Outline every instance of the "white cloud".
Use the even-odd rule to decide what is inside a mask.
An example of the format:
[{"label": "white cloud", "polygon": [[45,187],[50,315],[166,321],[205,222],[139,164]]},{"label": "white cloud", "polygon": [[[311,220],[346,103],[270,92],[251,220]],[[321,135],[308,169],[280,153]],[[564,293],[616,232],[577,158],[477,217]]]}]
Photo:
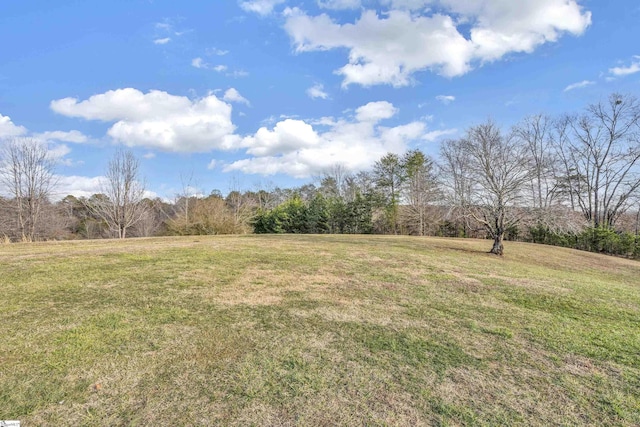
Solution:
[{"label": "white cloud", "polygon": [[152,199],[160,198],[159,197],[158,192],[157,194],[156,192],[146,189],[143,194],[143,198]]},{"label": "white cloud", "polygon": [[337,121],[332,117],[320,117],[322,118],[310,121],[311,125],[328,126],[333,126],[337,125]]},{"label": "white cloud", "polygon": [[246,105],[250,105],[250,102],[245,98],[234,88],[230,88],[224,93],[223,100],[229,102],[242,103]]},{"label": "white cloud", "polygon": [[[61,200],[68,195],[72,195],[78,198],[82,197],[87,198],[91,197],[92,195],[102,193],[107,183],[106,177],[102,176],[89,177],[83,176],[58,176],[56,190],[52,198],[55,201]],[[149,190],[145,190],[144,197],[152,199],[158,197],[157,193]]]},{"label": "white cloud", "polygon": [[186,185],[180,192],[180,196],[195,197],[205,197],[206,195],[201,188],[195,187],[196,186]]},{"label": "white cloud", "polygon": [[193,67],[201,69],[201,68],[205,68],[209,67],[207,65],[201,57],[197,57],[192,60],[191,64]]},{"label": "white cloud", "polygon": [[205,51],[207,55],[211,55],[222,56],[226,55],[230,52],[227,50],[223,50],[215,48],[209,48]]},{"label": "white cloud", "polygon": [[324,91],[324,86],[321,84],[315,84],[315,85],[309,88],[308,88],[306,92],[309,97],[313,99],[319,98],[324,99],[328,99],[329,97],[328,93]]},{"label": "white cloud", "polygon": [[9,117],[0,114],[0,145],[3,139],[8,138],[14,138],[17,143],[25,143],[30,141],[34,141],[46,149],[50,158],[60,164],[71,166],[74,162],[66,157],[72,150],[66,145],[53,142],[58,141],[80,143],[87,141],[87,137],[80,132],[75,130],[69,132],[57,131],[50,131],[42,133],[31,133],[25,127],[15,125]]},{"label": "white cloud", "polygon": [[422,137],[422,139],[428,142],[433,142],[439,139],[444,136],[446,136],[453,135],[457,133],[457,129],[445,129],[443,130],[436,130],[425,133]]},{"label": "white cloud", "polygon": [[[466,0],[439,0],[439,13],[421,14],[415,13],[436,1],[404,1],[386,1],[393,8],[381,11],[380,16],[375,10],[364,10],[359,19],[352,23],[339,23],[326,14],[311,16],[297,8],[286,8],[285,13],[285,29],[290,36],[297,52],[318,51],[345,48],[349,50],[348,63],[336,71],[343,79],[343,86],[354,84],[365,86],[384,84],[403,86],[410,84],[416,72],[428,70],[446,77],[459,76],[469,72],[476,64],[498,60],[511,53],[530,53],[543,44],[556,41],[565,33],[581,35],[591,23],[591,13],[583,10],[576,0],[479,0],[471,2]],[[467,38],[458,29],[458,25],[471,25]]]},{"label": "white cloud", "polygon": [[344,77],[343,86],[355,83],[365,86],[388,83],[397,86],[409,85],[413,73],[422,69],[437,68],[444,74],[449,76],[464,74],[468,69],[467,58],[471,55],[472,47],[457,31],[450,17],[440,16],[414,18],[409,12],[391,11],[386,18],[380,20],[375,11],[364,11],[360,19],[354,24],[341,25],[334,22],[325,14],[312,18],[297,9],[289,9],[285,28],[292,38],[297,52],[304,52],[345,47],[349,49],[349,63],[335,72]]},{"label": "white cloud", "polygon": [[216,159],[212,159],[207,166],[208,171],[209,170],[212,170],[216,168],[217,167],[219,163]]},{"label": "white cloud", "polygon": [[241,145],[245,147],[250,157],[225,165],[224,171],[241,171],[246,173],[267,175],[286,174],[299,178],[305,178],[317,174],[338,163],[353,171],[369,168],[377,160],[388,152],[403,153],[410,142],[433,138],[429,133],[425,133],[426,127],[424,122],[417,121],[393,127],[380,126],[380,121],[391,118],[397,113],[397,109],[390,103],[384,101],[370,103],[357,109],[354,117],[338,119],[327,117],[312,121],[307,121],[296,119],[286,119],[279,122],[271,129],[264,127],[258,130],[254,135],[243,138]]},{"label": "white cloud", "polygon": [[172,31],[173,27],[174,26],[167,21],[164,22],[159,22],[155,24],[156,29],[157,29],[165,31]]},{"label": "white cloud", "polygon": [[67,116],[107,122],[115,122],[106,133],[117,142],[130,147],[139,146],[171,152],[204,152],[216,149],[231,149],[240,139],[236,134],[231,118],[232,107],[212,94],[202,98],[192,100],[186,97],[172,95],[162,91],[153,90],[145,94],[132,88],[114,90],[92,96],[88,100],[80,101],[74,97],[51,101],[51,109],[57,113]]},{"label": "white cloud", "polygon": [[25,134],[27,131],[26,127],[15,125],[10,118],[11,117],[0,115],[0,139],[2,138],[19,136]]},{"label": "white cloud", "polygon": [[156,154],[153,152],[148,152],[143,155],[143,158],[148,159],[152,159],[156,157]]},{"label": "white cloud", "polygon": [[587,80],[583,80],[583,81],[571,84],[566,87],[563,91],[566,92],[573,90],[587,87],[595,84],[595,82]]},{"label": "white cloud", "polygon": [[70,195],[77,197],[84,197],[88,198],[94,194],[100,193],[106,182],[106,178],[102,176],[91,177],[77,176],[59,176],[57,178],[56,195],[58,196],[53,198],[58,200]]},{"label": "white cloud", "polygon": [[171,39],[170,37],[167,37],[163,38],[159,38],[154,40],[153,43],[159,45],[163,45],[168,43],[172,40]]},{"label": "white cloud", "polygon": [[437,100],[446,105],[450,104],[451,103],[456,100],[455,96],[447,95],[440,95],[435,97],[436,99]]},{"label": "white cloud", "polygon": [[76,143],[84,143],[88,141],[87,136],[77,130],[67,131],[49,131],[33,135],[34,137],[45,140],[50,140],[67,142]]},{"label": "white cloud", "polygon": [[381,120],[391,118],[397,113],[397,109],[390,103],[386,101],[380,101],[376,102],[371,102],[356,109],[356,117],[359,122],[373,122],[375,123]]},{"label": "white cloud", "polygon": [[321,8],[338,10],[351,9],[358,9],[361,5],[361,0],[318,0],[318,6]]},{"label": "white cloud", "polygon": [[640,56],[634,56],[632,61],[630,65],[626,66],[614,67],[609,69],[609,73],[616,77],[621,77],[633,74],[640,72]]},{"label": "white cloud", "polygon": [[248,148],[247,153],[257,156],[266,156],[281,153],[288,153],[302,148],[315,146],[320,142],[320,138],[314,130],[312,126],[300,120],[287,119],[277,123],[271,131],[264,127],[260,128],[254,136],[244,137],[242,145]]},{"label": "white cloud", "polygon": [[240,1],[239,6],[244,10],[248,12],[253,12],[258,14],[264,16],[271,14],[275,6],[281,4],[285,2],[285,0],[251,0],[249,1]]},{"label": "white cloud", "polygon": [[[181,18],[175,19],[171,19],[167,18],[161,22],[155,23],[155,27],[157,31],[165,36],[164,39],[161,35],[153,41],[158,40],[164,41],[163,40],[168,37],[167,43],[171,39],[167,35],[174,35],[177,37],[181,36],[192,31],[191,29],[184,29],[178,30],[175,28],[178,23],[183,20]],[[166,42],[162,42],[158,44],[164,44]]]},{"label": "white cloud", "polygon": [[[387,152],[403,153],[411,142],[431,141],[456,131],[450,130],[429,130],[423,120],[397,125],[386,126],[385,121],[395,117],[399,110],[388,101],[371,102],[353,110],[345,111],[342,118],[323,118],[316,121],[282,117],[275,124],[262,127],[252,134],[242,137],[235,134],[235,127],[231,120],[232,106],[223,100],[242,96],[236,91],[227,90],[221,100],[212,94],[196,100],[159,91],[142,92],[128,88],[110,91],[82,100],[68,98],[52,101],[51,109],[62,115],[112,123],[106,133],[121,144],[171,152],[205,152],[215,150],[244,149],[247,157],[229,164],[214,161],[209,164],[209,168],[267,175],[281,173],[301,178],[312,176],[337,163],[343,164],[351,171],[366,169]],[[96,192],[97,178],[87,178],[67,193],[79,195],[89,195]],[[57,147],[63,156],[68,154],[68,147]]]},{"label": "white cloud", "polygon": [[45,144],[48,149],[48,155],[54,160],[65,165],[69,166],[73,164],[73,161],[70,159],[65,159],[66,156],[71,153],[71,149],[65,144],[53,145],[49,144],[49,145]]},{"label": "white cloud", "polygon": [[237,78],[240,77],[245,77],[249,75],[249,73],[243,70],[235,70],[231,72],[227,72],[229,68],[225,65],[212,65],[208,63],[201,57],[197,57],[192,60],[191,65],[196,68],[201,69],[211,70],[215,71],[219,73],[226,73],[225,76]]}]

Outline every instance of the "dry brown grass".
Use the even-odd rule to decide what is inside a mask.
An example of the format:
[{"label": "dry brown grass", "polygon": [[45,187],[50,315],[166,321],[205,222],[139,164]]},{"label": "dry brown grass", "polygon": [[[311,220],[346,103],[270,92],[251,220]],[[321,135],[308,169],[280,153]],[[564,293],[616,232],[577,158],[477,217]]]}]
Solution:
[{"label": "dry brown grass", "polygon": [[16,244],[0,247],[0,268],[5,298],[0,301],[4,321],[0,325],[0,384],[11,384],[0,389],[0,418],[21,419],[24,425],[412,425],[634,425],[640,424],[640,281],[640,263],[558,248],[509,243],[505,258],[489,256],[487,241],[371,236],[244,236]]}]

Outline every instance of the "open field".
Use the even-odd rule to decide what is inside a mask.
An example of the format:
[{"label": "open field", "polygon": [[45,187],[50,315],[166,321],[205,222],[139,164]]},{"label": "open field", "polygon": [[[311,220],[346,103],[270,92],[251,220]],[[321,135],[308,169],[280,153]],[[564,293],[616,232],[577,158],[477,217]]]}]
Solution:
[{"label": "open field", "polygon": [[565,249],[507,242],[505,258],[488,255],[489,241],[373,236],[264,236],[198,237],[5,245],[0,247],[0,419],[20,419],[24,425],[630,425],[640,425],[640,263]]}]

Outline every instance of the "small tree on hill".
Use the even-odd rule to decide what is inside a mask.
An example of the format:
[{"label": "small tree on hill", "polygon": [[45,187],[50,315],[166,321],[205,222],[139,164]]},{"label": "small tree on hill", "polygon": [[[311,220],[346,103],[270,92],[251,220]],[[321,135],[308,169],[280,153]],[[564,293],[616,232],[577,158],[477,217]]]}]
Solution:
[{"label": "small tree on hill", "polygon": [[105,180],[102,191],[103,197],[93,198],[87,205],[93,214],[103,220],[116,236],[121,239],[125,238],[129,229],[144,218],[149,208],[149,204],[143,203],[145,187],[139,176],[139,162],[132,152],[119,150],[115,154],[110,161],[107,168]]},{"label": "small tree on hill", "polygon": [[51,156],[47,146],[39,140],[28,138],[17,138],[0,145],[0,182],[12,197],[9,204],[17,226],[18,238],[24,241],[31,241],[35,240],[42,213],[56,183],[57,178],[54,173],[55,161]]},{"label": "small tree on hill", "polygon": [[[522,218],[524,210],[517,208],[518,202],[522,200],[524,187],[530,182],[529,158],[526,149],[510,134],[504,135],[491,120],[468,129],[466,138],[447,142],[442,149],[442,156],[445,161],[443,170],[448,174],[450,180],[456,178],[465,185],[459,188],[464,191],[457,199],[463,212],[482,225],[494,241],[490,254],[503,255],[503,242],[506,232],[517,225]],[[457,163],[453,165],[447,165],[447,159],[464,159],[464,163]]]}]

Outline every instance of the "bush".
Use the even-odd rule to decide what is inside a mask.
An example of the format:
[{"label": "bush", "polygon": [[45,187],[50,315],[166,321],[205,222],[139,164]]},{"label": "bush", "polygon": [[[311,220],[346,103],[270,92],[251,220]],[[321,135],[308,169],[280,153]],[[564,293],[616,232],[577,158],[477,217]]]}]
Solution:
[{"label": "bush", "polygon": [[640,246],[637,236],[627,232],[618,232],[613,229],[604,227],[588,228],[579,234],[567,233],[558,233],[552,232],[547,228],[540,226],[529,228],[529,240],[534,243],[546,244],[556,246],[569,247],[586,251],[629,257],[640,257]]}]

